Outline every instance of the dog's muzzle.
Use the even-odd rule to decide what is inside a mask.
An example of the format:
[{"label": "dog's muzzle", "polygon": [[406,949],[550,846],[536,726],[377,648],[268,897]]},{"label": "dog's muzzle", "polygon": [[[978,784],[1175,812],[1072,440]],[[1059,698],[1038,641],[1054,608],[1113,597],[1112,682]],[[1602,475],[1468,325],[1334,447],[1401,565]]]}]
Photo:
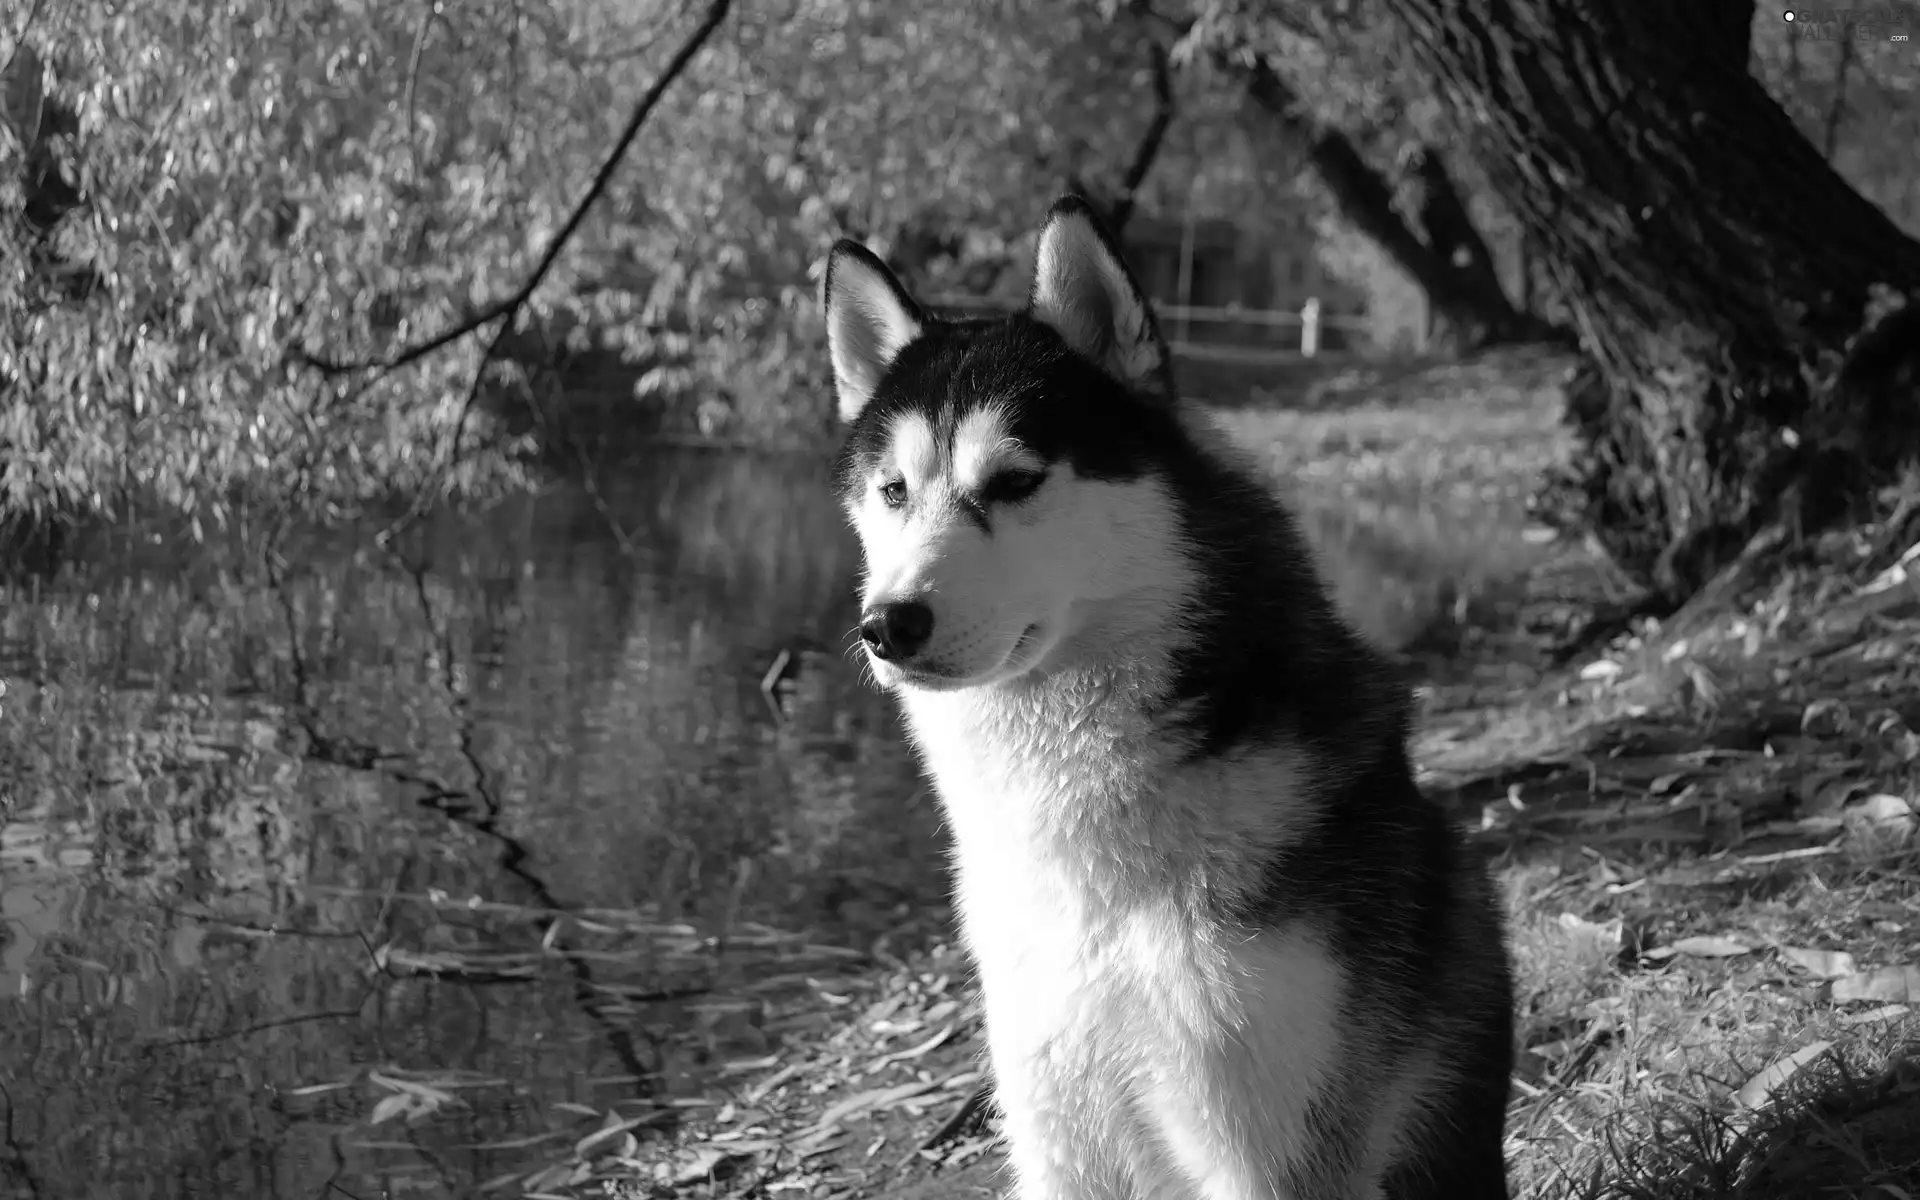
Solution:
[{"label": "dog's muzzle", "polygon": [[862,641],[872,655],[884,662],[896,663],[911,659],[925,647],[934,629],[934,615],[930,607],[920,601],[900,601],[883,604],[870,610],[862,617],[859,630]]}]

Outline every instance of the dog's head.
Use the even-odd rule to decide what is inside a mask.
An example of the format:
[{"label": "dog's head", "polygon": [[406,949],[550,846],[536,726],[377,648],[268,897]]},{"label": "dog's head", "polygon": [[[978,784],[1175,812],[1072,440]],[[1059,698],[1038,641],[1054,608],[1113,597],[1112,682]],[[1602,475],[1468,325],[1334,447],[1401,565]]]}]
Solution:
[{"label": "dog's head", "polygon": [[1167,351],[1149,307],[1118,251],[1085,203],[1069,196],[1051,210],[1041,234],[1030,301],[1024,312],[989,321],[943,321],[928,316],[876,256],[852,241],[837,243],[829,261],[824,298],[839,414],[849,430],[839,469],[840,497],[863,546],[866,568],[860,635],[882,683],[940,691],[1004,683],[1064,659],[1084,634],[1123,640],[1158,598],[1178,586],[1177,525],[1160,466],[1179,434]]}]

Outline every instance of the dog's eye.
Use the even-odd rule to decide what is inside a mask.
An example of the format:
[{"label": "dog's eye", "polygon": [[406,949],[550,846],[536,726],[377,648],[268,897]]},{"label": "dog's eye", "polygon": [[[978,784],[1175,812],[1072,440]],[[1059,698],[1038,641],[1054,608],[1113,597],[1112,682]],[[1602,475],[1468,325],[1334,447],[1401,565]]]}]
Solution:
[{"label": "dog's eye", "polygon": [[1025,470],[1012,470],[998,473],[989,479],[982,491],[982,498],[988,503],[1018,503],[1032,496],[1045,482],[1046,476],[1044,472]]},{"label": "dog's eye", "polygon": [[897,508],[903,505],[907,499],[907,488],[902,480],[893,480],[882,486],[880,492],[883,501],[891,508]]}]

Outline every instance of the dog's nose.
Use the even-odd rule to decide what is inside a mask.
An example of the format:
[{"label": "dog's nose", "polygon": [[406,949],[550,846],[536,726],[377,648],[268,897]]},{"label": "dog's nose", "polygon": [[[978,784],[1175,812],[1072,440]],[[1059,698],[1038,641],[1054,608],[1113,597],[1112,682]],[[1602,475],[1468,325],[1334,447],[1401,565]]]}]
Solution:
[{"label": "dog's nose", "polygon": [[871,652],[879,659],[890,662],[910,658],[921,650],[931,635],[934,624],[934,613],[926,604],[916,601],[903,601],[885,604],[866,613],[860,625],[861,638]]}]

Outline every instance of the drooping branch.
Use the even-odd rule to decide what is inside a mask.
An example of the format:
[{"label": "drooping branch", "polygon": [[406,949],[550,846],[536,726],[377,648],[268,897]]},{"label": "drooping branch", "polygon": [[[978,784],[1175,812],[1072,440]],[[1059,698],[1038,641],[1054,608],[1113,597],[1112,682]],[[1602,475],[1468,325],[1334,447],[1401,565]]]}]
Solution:
[{"label": "drooping branch", "polygon": [[1147,43],[1153,79],[1155,102],[1154,113],[1136,148],[1131,162],[1120,184],[1119,195],[1107,216],[1114,237],[1121,236],[1134,210],[1137,194],[1154,166],[1176,114],[1168,50],[1156,39],[1148,38]]},{"label": "drooping branch", "polygon": [[331,376],[369,371],[383,374],[420,360],[496,321],[502,322],[477,369],[473,395],[513,321],[540,286],[611,181],[644,126],[666,91],[685,71],[729,13],[732,0],[713,0],[700,24],[691,33],[635,107],[621,135],[563,225],[550,240],[538,263],[514,292],[446,330],[383,358],[353,362],[331,361],[300,346],[289,350],[292,358]]}]

